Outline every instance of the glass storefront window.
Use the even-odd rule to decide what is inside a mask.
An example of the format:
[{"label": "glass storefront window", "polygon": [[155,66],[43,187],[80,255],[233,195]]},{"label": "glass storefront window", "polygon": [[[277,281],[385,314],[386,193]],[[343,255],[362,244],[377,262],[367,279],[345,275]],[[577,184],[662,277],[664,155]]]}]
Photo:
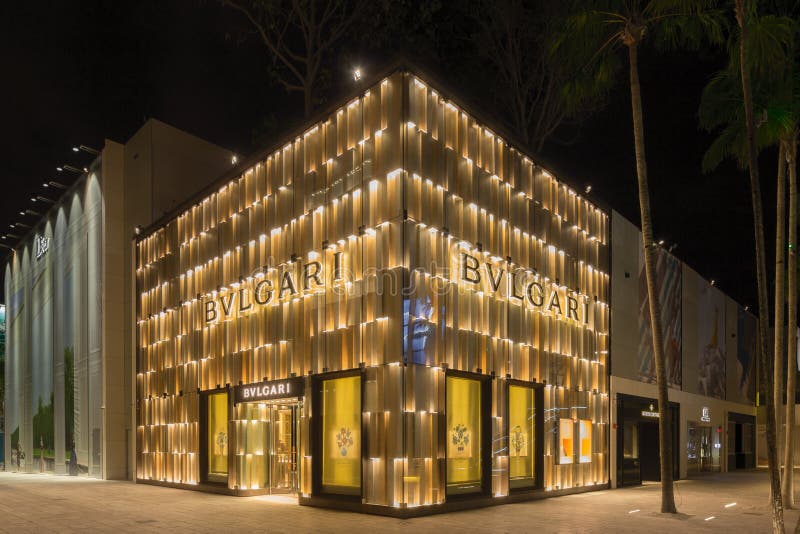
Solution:
[{"label": "glass storefront window", "polygon": [[208,481],[227,483],[228,477],[228,396],[226,392],[209,394],[207,398],[208,406],[208,426],[207,440],[208,462]]},{"label": "glass storefront window", "polygon": [[572,419],[559,419],[559,464],[570,464],[574,462],[573,455],[574,457],[574,423]]},{"label": "glass storefront window", "polygon": [[591,457],[592,451],[592,420],[579,420],[580,455],[579,463],[590,463],[592,459]]},{"label": "glass storefront window", "polygon": [[327,493],[354,495],[361,495],[361,376],[351,376],[340,378],[324,380],[322,384],[322,490]]},{"label": "glass storefront window", "polygon": [[534,486],[535,480],[535,389],[527,387],[511,385],[509,389],[509,460],[510,488]]},{"label": "glass storefront window", "polygon": [[449,376],[446,379],[447,470],[447,494],[458,494],[480,492],[482,487],[481,450],[481,386],[479,380]]}]

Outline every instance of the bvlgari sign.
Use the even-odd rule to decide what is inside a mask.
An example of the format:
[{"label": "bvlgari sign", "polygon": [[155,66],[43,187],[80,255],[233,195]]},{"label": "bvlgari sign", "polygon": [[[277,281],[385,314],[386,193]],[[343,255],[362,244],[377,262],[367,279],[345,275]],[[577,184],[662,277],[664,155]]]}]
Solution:
[{"label": "bvlgari sign", "polygon": [[238,386],[234,388],[234,395],[235,403],[261,401],[304,396],[304,378],[295,377],[281,380],[269,381]]},{"label": "bvlgari sign", "polygon": [[[280,269],[265,269],[256,274],[252,285],[238,283],[208,296],[204,299],[204,316],[206,324],[233,316],[250,312],[256,307],[271,304],[276,297],[280,300],[297,296],[302,292],[313,291],[325,285],[325,271],[323,263],[315,260],[302,264],[302,272],[298,278],[294,268]],[[335,252],[333,256],[334,267],[333,272],[333,281],[342,281],[342,252]]]},{"label": "bvlgari sign", "polygon": [[560,292],[558,285],[546,284],[535,274],[525,269],[508,270],[504,267],[488,262],[481,264],[477,257],[465,252],[460,252],[459,261],[459,273],[461,281],[492,293],[503,291],[512,299],[523,302],[534,309],[588,324],[589,312],[589,302],[586,296],[565,288]]}]

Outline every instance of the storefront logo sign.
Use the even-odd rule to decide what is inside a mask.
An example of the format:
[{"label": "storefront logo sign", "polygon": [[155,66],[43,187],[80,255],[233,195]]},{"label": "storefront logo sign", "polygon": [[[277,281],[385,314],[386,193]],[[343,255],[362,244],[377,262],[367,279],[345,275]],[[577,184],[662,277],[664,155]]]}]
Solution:
[{"label": "storefront logo sign", "polygon": [[278,380],[238,386],[235,388],[234,397],[236,403],[245,402],[261,401],[284,398],[298,397],[303,395],[304,386],[304,382],[302,378],[289,378],[291,379]]},{"label": "storefront logo sign", "polygon": [[660,413],[656,411],[654,411],[654,405],[651,403],[649,407],[649,410],[644,410],[640,412],[643,417],[658,418],[660,417]]},{"label": "storefront logo sign", "polygon": [[[325,286],[325,276],[323,263],[316,261],[311,261],[302,265],[302,272],[298,286],[295,269],[289,268],[281,271],[277,270],[270,272],[259,272],[256,276],[253,284],[234,284],[231,288],[226,288],[218,294],[204,298],[204,319],[207,324],[215,321],[250,312],[257,306],[264,306],[270,304],[275,298],[282,299],[299,295],[300,291],[307,292]],[[334,256],[333,281],[343,281],[342,270],[342,252],[336,252]]]},{"label": "storefront logo sign", "polygon": [[39,259],[48,252],[50,243],[50,238],[43,236],[37,236],[34,238],[35,246],[35,255],[37,260]]},{"label": "storefront logo sign", "polygon": [[477,257],[465,252],[460,252],[459,263],[460,280],[492,293],[504,290],[509,297],[517,300],[526,302],[532,308],[564,317],[588,324],[589,308],[588,298],[574,291],[566,289],[562,293],[548,284],[548,288],[530,272],[524,269],[517,269],[509,272],[504,268],[485,261],[482,266]]}]

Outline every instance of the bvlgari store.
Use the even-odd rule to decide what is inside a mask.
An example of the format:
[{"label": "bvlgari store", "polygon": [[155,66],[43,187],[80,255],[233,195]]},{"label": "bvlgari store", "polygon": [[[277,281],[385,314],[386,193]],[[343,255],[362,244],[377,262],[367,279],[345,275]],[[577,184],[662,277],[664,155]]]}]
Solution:
[{"label": "bvlgari store", "polygon": [[137,384],[137,481],[240,495],[296,493],[299,503],[405,516],[602,488],[608,483],[608,215],[592,205],[413,73],[400,68],[271,151],[261,154],[137,239],[138,347]]}]

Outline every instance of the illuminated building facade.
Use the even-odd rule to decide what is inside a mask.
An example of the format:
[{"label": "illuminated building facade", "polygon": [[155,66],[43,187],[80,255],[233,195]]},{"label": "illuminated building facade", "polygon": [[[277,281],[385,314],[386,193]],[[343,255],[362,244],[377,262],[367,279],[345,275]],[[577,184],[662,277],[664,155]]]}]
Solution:
[{"label": "illuminated building facade", "polygon": [[283,143],[243,164],[201,196],[145,231],[136,241],[137,341],[136,386],[136,479],[143,482],[237,494],[296,493],[300,503],[405,516],[608,487],[609,217],[496,134],[458,104],[407,69],[397,69]]}]

